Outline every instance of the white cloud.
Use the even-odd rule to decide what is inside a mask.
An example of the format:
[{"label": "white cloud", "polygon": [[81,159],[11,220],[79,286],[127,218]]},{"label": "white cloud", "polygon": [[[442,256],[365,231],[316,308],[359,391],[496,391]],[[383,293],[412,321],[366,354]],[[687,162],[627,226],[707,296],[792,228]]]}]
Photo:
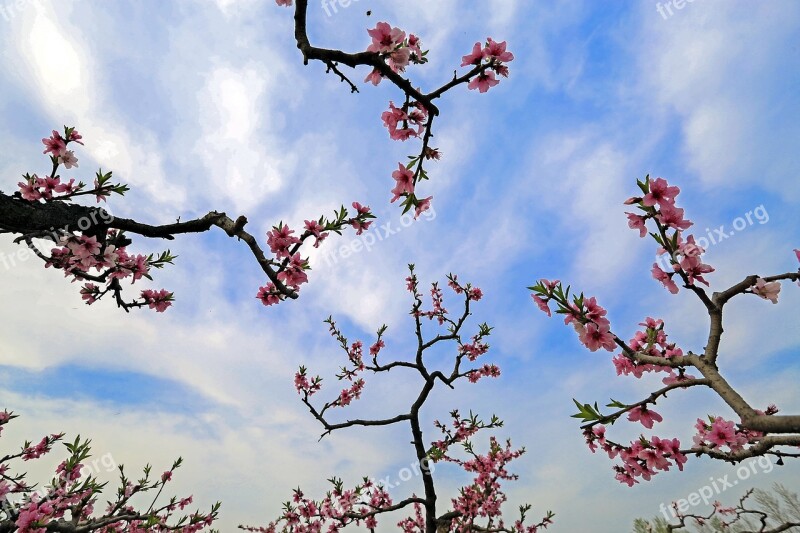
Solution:
[{"label": "white cloud", "polygon": [[[52,4],[43,1],[44,8],[25,11],[20,15],[21,23],[15,26],[15,55],[8,57],[13,69],[12,80],[34,91],[43,109],[58,130],[63,123],[76,126],[88,142],[86,148],[79,149],[78,155],[85,153],[107,170],[111,169],[125,182],[142,187],[158,201],[169,198],[173,204],[181,204],[183,193],[165,179],[156,143],[147,132],[133,131],[119,118],[108,103],[108,81],[100,70],[93,47],[82,38],[84,29],[71,24],[67,18],[60,17]],[[89,173],[90,162],[83,160],[81,169]]]},{"label": "white cloud", "polygon": [[638,81],[640,89],[656,103],[675,111],[680,119],[684,138],[676,141],[682,144],[687,166],[708,187],[723,187],[761,185],[788,195],[796,201],[799,191],[785,179],[798,173],[796,161],[786,157],[797,140],[796,134],[776,125],[775,109],[785,97],[781,96],[782,89],[773,83],[791,68],[775,53],[796,37],[797,3],[785,2],[779,6],[722,4],[717,2],[696,2],[667,20],[647,10],[639,39],[635,39],[642,76]]},{"label": "white cloud", "polygon": [[202,127],[202,135],[194,145],[194,152],[202,162],[215,192],[229,198],[237,212],[247,212],[259,204],[268,196],[280,190],[284,184],[283,176],[291,172],[294,159],[281,153],[281,140],[264,127],[273,121],[265,101],[268,78],[253,67],[238,69],[223,66],[216,68],[208,74],[206,84],[197,97]]}]

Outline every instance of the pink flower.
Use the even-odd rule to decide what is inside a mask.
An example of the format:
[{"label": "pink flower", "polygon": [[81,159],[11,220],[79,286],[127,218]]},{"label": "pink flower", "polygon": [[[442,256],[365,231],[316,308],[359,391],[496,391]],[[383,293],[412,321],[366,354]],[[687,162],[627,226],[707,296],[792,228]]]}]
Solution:
[{"label": "pink flower", "polygon": [[778,300],[778,296],[781,286],[779,282],[775,281],[767,283],[765,280],[759,277],[756,283],[752,288],[752,292],[762,298],[770,300],[773,304],[777,304]]},{"label": "pink flower", "polygon": [[734,423],[731,421],[727,421],[720,417],[716,417],[714,421],[711,425],[711,429],[706,434],[706,438],[712,443],[718,446],[728,445],[736,443]]},{"label": "pink flower", "polygon": [[74,129],[70,132],[68,140],[72,142],[76,142],[81,145],[85,144],[79,139],[82,139],[82,135],[78,133],[78,131]]},{"label": "pink flower", "polygon": [[75,182],[74,178],[70,178],[69,183],[60,183],[54,187],[54,191],[58,193],[62,193],[71,194],[75,191]]},{"label": "pink flower", "polygon": [[44,154],[50,153],[54,156],[59,156],[63,154],[66,150],[66,145],[64,140],[56,130],[52,130],[52,135],[48,138],[43,138],[42,141],[45,146]]},{"label": "pink flower", "polygon": [[627,419],[634,422],[637,421],[641,422],[644,427],[651,430],[654,422],[659,422],[663,421],[663,417],[655,411],[646,409],[646,406],[639,406],[629,411]]},{"label": "pink flower", "polygon": [[161,478],[162,482],[166,482],[171,480],[172,476],[172,471],[166,471],[162,474]]},{"label": "pink flower", "polygon": [[698,256],[703,254],[705,250],[697,244],[695,240],[693,234],[688,236],[685,242],[682,242],[682,238],[679,234],[678,243],[678,251],[682,254],[688,256]]},{"label": "pink flower", "polygon": [[377,69],[373,69],[369,75],[364,79],[365,82],[369,82],[376,86],[382,81],[383,75]]},{"label": "pink flower", "polygon": [[615,476],[615,480],[616,479],[622,483],[626,484],[630,487],[639,482],[634,479],[632,475],[628,472],[624,470],[618,470]]},{"label": "pink flower", "polygon": [[549,291],[553,291],[555,288],[560,282],[560,280],[554,280],[550,281],[550,280],[543,279],[539,282]]},{"label": "pink flower", "polygon": [[496,42],[490,37],[487,40],[487,45],[482,52],[484,57],[504,62],[512,61],[515,58],[511,52],[506,51],[506,41]]},{"label": "pink flower", "polygon": [[480,93],[486,93],[491,87],[496,86],[499,82],[496,78],[494,72],[488,71],[490,72],[483,72],[471,80],[468,85],[468,89],[473,90],[478,89]]},{"label": "pink flower", "polygon": [[407,47],[402,47],[396,49],[390,53],[387,61],[391,69],[396,72],[402,72],[409,63],[411,52]]},{"label": "pink flower", "polygon": [[536,295],[532,293],[532,298],[541,311],[543,311],[548,317],[552,316],[551,311],[547,304],[543,299]]},{"label": "pink flower", "polygon": [[80,294],[82,295],[82,299],[86,301],[87,305],[90,305],[96,301],[96,297],[98,292],[98,286],[92,283],[87,283],[80,289]]},{"label": "pink flower", "polygon": [[141,291],[141,295],[150,309],[154,309],[158,312],[163,312],[172,305],[173,293],[169,292],[164,289],[158,291],[148,290],[150,289]]},{"label": "pink flower", "polygon": [[660,212],[657,216],[659,221],[662,224],[675,229],[685,230],[691,226],[693,222],[683,219],[684,209],[678,208],[671,204],[662,204]]},{"label": "pink flower", "polygon": [[482,298],[483,294],[481,289],[477,287],[474,287],[468,290],[467,295],[468,299],[474,301],[478,301]]},{"label": "pink flower", "polygon": [[36,175],[33,175],[32,180],[25,182],[19,182],[18,184],[23,199],[30,201],[36,201],[42,198],[42,196],[38,189],[34,184],[36,179]]},{"label": "pink flower", "polygon": [[634,229],[638,229],[642,238],[647,235],[647,231],[644,217],[633,213],[626,212],[625,214],[627,215],[629,228]]},{"label": "pink flower", "polygon": [[462,57],[462,67],[470,65],[479,65],[483,61],[484,53],[480,43],[476,42],[473,47],[471,54],[466,55]]},{"label": "pink flower", "polygon": [[[617,375],[628,375],[635,372],[636,367],[634,363],[629,359],[622,354],[617,354],[612,360],[616,370]],[[642,377],[640,375],[636,377]]]},{"label": "pink flower", "polygon": [[384,346],[385,348],[385,344],[383,340],[378,340],[377,342],[370,347],[369,351],[371,356],[373,356],[373,357],[377,356],[380,351]]},{"label": "pink flower", "polygon": [[378,22],[375,28],[367,31],[372,39],[372,43],[368,46],[367,51],[372,52],[377,52],[388,53],[393,51],[396,46],[404,41],[406,33],[398,28],[392,28],[387,22]]},{"label": "pink flower", "polygon": [[586,309],[585,317],[589,320],[596,323],[598,326],[607,327],[611,324],[605,316],[607,312],[604,308],[597,303],[595,297],[589,297],[583,302]]},{"label": "pink flower", "polygon": [[660,282],[673,294],[677,294],[679,291],[678,287],[672,279],[669,274],[660,269],[656,262],[654,263],[651,272],[654,279]]},{"label": "pink flower", "polygon": [[276,288],[273,283],[269,283],[265,286],[260,287],[256,297],[258,299],[266,306],[269,306],[280,303],[280,299],[276,292]]},{"label": "pink flower", "polygon": [[407,127],[402,127],[398,129],[398,125],[402,126],[410,121],[417,121],[424,120],[424,116],[419,115],[419,113],[412,118],[402,109],[394,106],[393,102],[390,101],[390,108],[381,114],[381,118],[390,135],[390,139],[404,141],[409,138],[418,136],[422,128],[418,131]]},{"label": "pink flower", "polygon": [[607,325],[600,325],[590,322],[583,327],[579,332],[579,339],[592,353],[601,347],[609,351],[613,351],[616,346],[613,335],[611,334]]},{"label": "pink flower", "polygon": [[276,4],[279,6],[284,6],[288,7],[292,6],[292,0],[276,0]]},{"label": "pink flower", "polygon": [[35,177],[35,184],[43,198],[47,200],[51,199],[53,195],[61,185],[59,176],[52,177],[46,176],[42,178]]},{"label": "pink flower", "polygon": [[670,385],[694,380],[695,376],[688,374],[675,374],[674,371],[670,370],[670,375],[662,379],[662,383],[666,385]]},{"label": "pink flower", "polygon": [[352,202],[352,206],[356,211],[356,216],[357,216],[370,213],[370,209],[368,206],[364,206],[358,202]]},{"label": "pink flower", "polygon": [[413,34],[409,34],[407,41],[407,45],[410,51],[415,54],[418,58],[422,56],[422,52],[420,48],[421,43],[420,38]]},{"label": "pink flower", "polygon": [[653,207],[658,203],[662,208],[667,205],[674,206],[675,197],[680,193],[680,189],[676,186],[669,186],[666,180],[662,178],[657,178],[649,181],[649,192],[643,197],[642,202],[645,206]]},{"label": "pink flower", "polygon": [[413,173],[401,163],[399,163],[399,168],[391,174],[397,185],[391,191],[394,196],[392,198],[390,202],[391,203],[397,200],[404,194],[413,194],[414,190]]},{"label": "pink flower", "polygon": [[432,196],[423,199],[419,201],[415,209],[415,214],[414,218],[417,219],[421,213],[429,209],[431,204]]},{"label": "pink flower", "polygon": [[65,150],[63,154],[58,157],[58,162],[64,165],[67,170],[73,167],[78,167],[78,159],[74,156],[74,152],[70,150]]},{"label": "pink flower", "polygon": [[295,231],[290,229],[288,225],[283,225],[281,222],[278,227],[273,227],[273,229],[267,233],[267,243],[270,247],[271,252],[275,254],[277,258],[282,258],[289,257],[289,249],[291,245],[301,243],[300,239],[292,235]]},{"label": "pink flower", "polygon": [[679,263],[681,269],[682,269],[689,279],[689,283],[693,284],[696,280],[708,286],[710,284],[703,278],[702,274],[713,272],[715,269],[709,265],[703,263],[698,256],[683,256]]},{"label": "pink flower", "polygon": [[307,260],[301,258],[299,253],[295,253],[291,258],[289,264],[286,266],[284,271],[278,273],[277,278],[285,284],[295,289],[295,290],[302,284],[308,282],[307,274],[305,274],[305,269],[308,269]]},{"label": "pink flower", "polygon": [[637,456],[639,459],[644,460],[647,468],[653,470],[668,470],[670,464],[669,462],[658,449],[651,448],[647,448],[640,451]]},{"label": "pink flower", "polygon": [[305,220],[304,222],[306,230],[311,232],[315,238],[314,248],[318,248],[320,244],[328,236],[328,232],[324,232],[324,227],[317,221],[309,220]]},{"label": "pink flower", "polygon": [[370,213],[368,206],[363,206],[358,202],[353,202],[352,205],[356,212],[356,218],[352,219],[350,223],[356,230],[356,235],[360,235],[367,230],[372,223],[372,221],[363,222],[357,218],[361,215],[368,214]]},{"label": "pink flower", "polygon": [[94,190],[98,190],[98,192],[96,194],[96,201],[98,204],[101,200],[105,202],[107,201],[105,197],[109,195],[107,189],[101,190],[100,191],[100,186],[99,182],[96,178],[94,181]]},{"label": "pink flower", "polygon": [[149,267],[146,256],[139,254],[135,256],[128,256],[124,266],[129,270],[133,277],[132,283],[142,278],[149,271]]}]

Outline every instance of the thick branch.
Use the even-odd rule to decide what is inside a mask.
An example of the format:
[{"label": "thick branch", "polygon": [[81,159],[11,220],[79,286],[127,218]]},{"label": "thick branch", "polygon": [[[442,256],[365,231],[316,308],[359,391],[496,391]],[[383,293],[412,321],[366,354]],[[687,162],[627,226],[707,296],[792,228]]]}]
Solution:
[{"label": "thick branch", "polygon": [[96,237],[102,242],[108,229],[117,229],[145,237],[172,240],[176,235],[190,233],[201,233],[207,231],[213,226],[217,226],[226,232],[229,236],[238,238],[247,244],[261,268],[280,293],[295,300],[298,296],[295,291],[285,286],[278,278],[276,272],[253,236],[244,230],[246,219],[240,216],[235,222],[223,213],[212,211],[202,217],[187,221],[161,225],[152,225],[125,218],[113,217],[101,208],[89,207],[62,201],[52,201],[44,203],[26,201],[0,192],[0,230],[21,235],[24,241],[26,237],[47,238],[56,241],[58,237],[66,233],[79,232]]},{"label": "thick branch", "polygon": [[244,230],[246,219],[240,216],[235,222],[223,213],[212,211],[200,218],[188,221],[156,226],[140,223],[130,219],[116,218],[109,224],[110,227],[141,235],[146,237],[157,238],[173,239],[175,235],[189,233],[199,233],[207,231],[213,226],[219,227],[231,237],[235,237],[246,243],[264,272],[275,286],[278,291],[290,298],[296,299],[298,294],[284,285],[278,278],[276,272],[253,236]]},{"label": "thick branch", "polygon": [[744,399],[722,376],[714,365],[699,360],[695,366],[710,383],[710,387],[722,398],[741,419],[742,425],[749,429],[767,433],[800,433],[800,415],[762,415],[757,413]]}]

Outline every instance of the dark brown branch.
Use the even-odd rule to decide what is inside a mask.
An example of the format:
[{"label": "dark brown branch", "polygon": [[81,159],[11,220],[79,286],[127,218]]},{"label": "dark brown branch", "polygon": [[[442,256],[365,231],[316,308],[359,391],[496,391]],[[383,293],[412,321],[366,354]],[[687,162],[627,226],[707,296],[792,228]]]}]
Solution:
[{"label": "dark brown branch", "polygon": [[175,235],[189,233],[201,233],[207,231],[213,226],[219,227],[231,237],[235,237],[247,244],[258,263],[278,291],[290,298],[295,299],[299,296],[295,291],[287,287],[278,279],[276,271],[272,267],[272,261],[267,259],[255,238],[243,229],[247,219],[240,217],[235,221],[226,216],[226,214],[213,211],[200,218],[184,222],[156,226],[140,223],[130,219],[116,218],[109,224],[110,227],[153,238],[173,239]]}]

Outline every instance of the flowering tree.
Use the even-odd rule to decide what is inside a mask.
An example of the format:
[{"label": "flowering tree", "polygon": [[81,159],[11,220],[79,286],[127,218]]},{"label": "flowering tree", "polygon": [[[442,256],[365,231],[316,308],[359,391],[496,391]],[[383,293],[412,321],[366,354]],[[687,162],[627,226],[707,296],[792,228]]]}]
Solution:
[{"label": "flowering tree", "polygon": [[[273,305],[287,298],[297,298],[300,285],[307,282],[308,260],[300,255],[300,248],[313,236],[315,248],[332,232],[339,233],[351,225],[358,234],[368,229],[374,217],[368,207],[352,201],[353,215],[343,206],[330,217],[306,220],[300,234],[281,221],[266,235],[271,255],[266,254],[256,238],[244,229],[248,219],[243,215],[231,220],[225,213],[213,211],[200,218],[161,225],[155,225],[113,216],[105,209],[80,205],[73,201],[81,196],[94,196],[98,204],[114,193],[122,195],[130,189],[122,183],[112,183],[112,173],[98,170],[91,187],[72,178],[63,181],[59,173],[79,166],[71,143],[83,144],[82,137],[75,128],[65,126],[63,134],[55,129],[50,137],[42,140],[51,165],[47,175],[25,173],[17,192],[10,196],[0,192],[0,231],[16,235],[15,242],[26,245],[49,266],[61,269],[73,279],[87,282],[81,288],[82,297],[88,305],[109,294],[125,310],[146,306],[162,313],[174,300],[174,294],[164,289],[141,291],[138,299],[124,299],[120,280],[130,278],[134,282],[149,275],[151,268],[161,268],[175,259],[169,250],[156,254],[132,254],[128,250],[134,236],[172,240],[178,234],[201,233],[217,227],[246,244],[269,281],[257,290],[257,298],[265,305]],[[295,37],[305,61],[317,60],[323,63],[355,92],[359,89],[340,69],[340,65],[372,67],[365,81],[377,85],[385,78],[402,91],[404,103],[397,107],[392,101],[380,117],[394,140],[421,139],[421,150],[391,173],[395,182],[391,202],[401,199],[404,213],[413,208],[417,217],[430,207],[431,196],[421,199],[416,196],[416,184],[429,178],[422,162],[441,157],[440,151],[431,146],[434,119],[440,112],[434,101],[449,90],[463,84],[482,93],[499,83],[495,75],[508,76],[506,63],[514,59],[504,43],[488,38],[485,45],[476,42],[471,53],[463,57],[461,66],[469,69],[431,92],[423,93],[401,75],[410,64],[425,64],[428,51],[422,51],[420,38],[381,21],[367,32],[372,41],[364,52],[352,53],[315,47],[309,43],[306,24],[307,0],[298,0],[295,12]],[[56,245],[47,253],[33,244],[44,239]],[[292,6],[291,0],[276,0],[278,5]]]},{"label": "flowering tree", "polygon": [[[181,512],[192,503],[192,496],[181,498],[172,497],[167,503],[157,503],[166,485],[182,462],[180,458],[158,478],[151,479],[151,466],[145,466],[143,477],[134,482],[125,475],[123,465],[119,466],[120,484],[115,497],[107,502],[104,512],[99,515],[95,511],[97,499],[106,484],[98,482],[92,474],[84,475],[84,465],[91,456],[89,441],[77,437],[72,443],[63,441],[64,434],[54,434],[45,437],[37,444],[25,442],[20,452],[0,456],[0,531],[27,533],[59,532],[72,533],[97,531],[105,533],[126,531],[143,533],[170,531],[193,533],[210,526],[217,517],[220,504],[214,504],[208,513],[195,512],[187,515]],[[62,443],[69,454],[55,469],[55,477],[47,484],[39,488],[26,482],[25,474],[17,474],[12,468],[12,462],[37,460],[49,453],[56,443]],[[5,425],[18,416],[4,410],[0,415],[0,435]],[[133,504],[141,499],[139,511]],[[151,502],[141,511],[141,503]]]},{"label": "flowering tree", "polygon": [[[425,494],[393,505],[384,489],[365,482],[348,493],[337,481],[335,494],[312,514],[313,503],[300,493],[294,495],[307,523],[316,519],[333,522],[336,527],[363,522],[371,528],[376,515],[412,505],[415,514],[399,523],[406,530],[444,530],[534,531],[550,522],[551,513],[538,525],[523,526],[529,507],[521,507],[519,521],[506,527],[499,510],[505,499],[499,482],[516,478],[506,470],[506,464],[524,452],[490,439],[489,450],[484,456],[473,451],[470,439],[479,429],[500,427],[501,421],[493,417],[489,423],[453,412],[453,428],[437,423],[444,436],[426,448],[419,419],[419,411],[437,380],[449,386],[463,377],[473,382],[485,376],[500,375],[494,364],[461,371],[462,359],[473,361],[489,348],[481,340],[490,333],[484,324],[470,343],[461,341],[460,331],[469,313],[469,303],[481,297],[480,289],[460,286],[453,275],[449,286],[466,297],[463,316],[453,321],[442,306],[442,292],[434,285],[434,309],[423,313],[413,271],[408,283],[415,300],[419,350],[415,361],[378,364],[377,356],[384,342],[379,339],[371,351],[372,365],[363,364],[359,348],[349,347],[331,320],[332,332],[345,348],[354,366],[339,377],[353,382],[339,397],[316,411],[309,398],[319,387],[319,378],[309,383],[301,368],[297,386],[311,412],[329,432],[342,427],[409,422],[423,475]],[[80,166],[75,145],[84,145],[83,137],[75,127],[65,126],[42,140],[48,160],[48,171],[24,174],[13,194],[0,193],[0,232],[13,235],[15,244],[24,245],[48,267],[60,270],[73,281],[81,281],[80,295],[88,305],[108,296],[125,311],[146,306],[161,313],[172,305],[175,295],[166,289],[144,289],[132,298],[123,290],[123,279],[135,284],[176,259],[171,250],[147,254],[133,252],[134,241],[143,238],[173,240],[176,235],[205,232],[216,226],[246,244],[268,280],[255,295],[265,306],[296,298],[301,285],[307,282],[308,260],[301,255],[301,248],[312,241],[315,248],[333,232],[340,234],[350,226],[359,234],[368,229],[374,217],[368,207],[352,201],[353,212],[343,206],[330,217],[310,218],[299,231],[280,221],[265,235],[269,253],[245,227],[248,221],[244,214],[234,219],[214,210],[199,218],[158,225],[116,216],[98,205],[114,194],[123,196],[130,188],[100,168],[89,183],[63,176]],[[418,198],[417,185],[429,177],[424,162],[441,159],[442,153],[432,145],[434,120],[440,113],[435,101],[457,85],[484,93],[509,74],[506,64],[515,58],[502,41],[477,42],[459,65],[466,69],[427,93],[402,76],[408,66],[426,64],[428,51],[421,48],[420,38],[382,21],[367,31],[370,42],[364,51],[353,53],[315,47],[308,41],[306,20],[307,0],[297,0],[294,12],[296,41],[305,61],[320,61],[355,93],[359,88],[340,68],[369,67],[365,82],[376,86],[386,79],[400,90],[399,106],[392,101],[380,117],[392,140],[420,140],[420,149],[390,173],[394,181],[390,202],[399,201],[404,213],[413,209],[416,218],[431,206],[432,196]],[[191,503],[191,496],[155,505],[179,460],[159,478],[151,481],[149,465],[143,478],[134,484],[120,471],[121,486],[101,517],[92,512],[103,485],[81,472],[82,462],[90,456],[89,441],[64,443],[70,456],[56,468],[56,478],[36,492],[23,475],[12,473],[10,463],[40,458],[64,437],[55,433],[34,446],[26,442],[19,453],[0,458],[0,497],[4,502],[0,531],[197,531],[211,525],[217,515],[218,504],[208,514],[174,515]],[[362,421],[328,424],[327,409],[345,406],[360,395],[364,382],[354,377],[365,370],[382,373],[397,366],[416,370],[424,380],[421,392],[409,413],[392,420]],[[476,474],[475,481],[452,500],[452,511],[437,515],[431,463],[448,461]],[[452,372],[430,371],[423,360],[423,352],[444,341],[454,341],[460,346]],[[421,321],[423,316],[451,326],[449,332],[422,342]],[[132,502],[138,495],[153,491],[157,494],[146,509],[138,512]],[[289,509],[281,518],[292,528],[297,523]],[[469,458],[461,460],[450,450],[461,445]],[[0,428],[16,416],[7,412],[0,416]],[[278,5],[292,6],[292,0],[275,0]],[[78,200],[95,199],[94,205],[82,205]]]},{"label": "flowering tree", "polygon": [[[450,90],[465,83],[468,89],[484,93],[499,83],[497,75],[507,77],[509,72],[506,64],[514,59],[513,54],[506,50],[506,43],[487,38],[485,45],[476,41],[471,52],[462,58],[461,67],[468,67],[467,71],[459,75],[455,72],[452,78],[437,88],[427,92],[417,89],[413,83],[401,75],[409,65],[426,64],[428,51],[422,50],[420,37],[380,21],[374,29],[367,30],[372,41],[364,52],[351,53],[311,46],[307,33],[307,0],[297,0],[294,16],[296,41],[306,64],[310,60],[318,60],[326,65],[328,72],[333,72],[356,93],[359,88],[339,69],[340,64],[350,67],[366,66],[372,68],[364,81],[377,86],[384,78],[403,92],[404,103],[398,107],[390,101],[388,110],[380,116],[392,139],[403,141],[413,138],[421,139],[421,149],[405,163],[401,162],[392,176],[396,183],[391,201],[403,198],[404,213],[413,208],[417,215],[429,207],[432,196],[419,200],[414,189],[419,182],[429,178],[423,167],[424,160],[441,159],[440,151],[430,145],[434,121],[440,112],[434,101]],[[292,6],[293,0],[276,0],[277,5]]]},{"label": "flowering tree", "polygon": [[[323,437],[337,430],[354,427],[369,427],[407,424],[415,457],[422,477],[424,495],[412,494],[398,502],[394,502],[384,487],[366,479],[351,489],[346,489],[341,479],[331,477],[332,490],[320,500],[309,498],[298,488],[278,519],[264,527],[242,527],[249,531],[272,533],[278,530],[290,532],[337,531],[351,524],[362,525],[373,532],[377,525],[378,515],[412,508],[414,513],[398,522],[398,527],[407,533],[417,532],[470,531],[533,533],[551,523],[554,514],[549,512],[538,524],[525,524],[531,505],[521,505],[519,518],[510,524],[502,518],[501,506],[507,500],[500,483],[518,478],[507,470],[507,464],[524,453],[524,449],[513,449],[510,440],[503,445],[490,436],[488,452],[481,454],[473,446],[473,436],[480,430],[502,427],[502,421],[493,415],[488,423],[471,413],[466,418],[457,411],[450,412],[451,423],[433,422],[441,434],[437,440],[426,441],[420,419],[421,411],[437,383],[451,388],[464,378],[473,384],[484,377],[499,377],[500,369],[494,364],[471,364],[487,353],[489,346],[485,341],[492,329],[485,323],[479,324],[477,333],[467,339],[462,332],[473,303],[482,298],[481,290],[468,284],[462,285],[454,274],[448,276],[448,286],[463,299],[463,311],[454,316],[444,307],[443,292],[437,283],[433,283],[430,292],[432,307],[423,311],[423,299],[413,265],[409,265],[411,275],[405,279],[413,300],[410,313],[415,321],[416,350],[413,358],[387,361],[380,355],[386,344],[382,339],[386,326],[381,327],[365,361],[362,341],[349,343],[332,319],[328,317],[329,330],[347,356],[347,363],[336,377],[349,385],[323,405],[312,402],[312,397],[322,389],[322,377],[311,377],[302,365],[295,377],[295,386],[304,404],[324,428]],[[380,419],[350,419],[335,423],[330,417],[330,411],[347,406],[359,398],[365,385],[364,373],[386,373],[395,368],[404,368],[419,376],[421,389],[407,412]],[[473,483],[460,489],[458,496],[451,499],[447,512],[437,510],[437,493],[432,465],[438,462],[451,463],[474,475]],[[439,344],[455,343],[455,355],[451,366],[444,370],[434,369],[425,354]],[[440,325],[438,333],[428,337],[422,324],[425,318]],[[454,452],[462,447],[465,459]]]},{"label": "flowering tree", "polygon": [[[659,245],[658,254],[667,254],[672,271],[667,273],[654,263],[651,274],[673,295],[679,291],[679,284],[697,296],[709,315],[709,330],[707,344],[702,352],[685,351],[668,340],[663,320],[648,317],[639,325],[643,328],[627,343],[612,331],[606,310],[598,304],[595,298],[572,294],[560,281],[542,280],[530,288],[535,303],[550,317],[553,304],[557,313],[565,316],[565,324],[572,324],[582,343],[592,352],[602,349],[612,352],[619,348],[623,350],[612,359],[618,374],[640,378],[646,373],[664,372],[663,386],[640,401],[629,403],[612,400],[607,406],[613,411],[603,413],[596,405],[576,403],[579,412],[573,416],[582,420],[584,436],[593,453],[599,445],[612,459],[619,457],[621,464],[614,467],[618,480],[631,486],[673,466],[682,471],[689,454],[733,462],[764,455],[775,456],[781,465],[783,458],[800,456],[796,449],[800,444],[800,415],[777,415],[778,408],[771,404],[762,411],[753,407],[725,380],[718,365],[723,328],[723,307],[734,297],[751,294],[776,304],[782,281],[800,281],[800,270],[768,276],[751,275],[729,288],[710,294],[698,284],[710,285],[704,277],[715,269],[702,261],[703,250],[691,235],[683,234],[693,224],[684,218],[684,210],[675,205],[680,189],[659,178],[653,180],[648,177],[637,182],[642,194],[628,199],[624,204],[637,206],[639,213],[628,213],[629,226],[639,231],[642,238],[648,235],[647,224],[654,228],[649,234]],[[624,415],[650,429],[663,418],[652,407],[670,392],[699,386],[706,387],[718,394],[741,420],[738,424],[719,415],[697,420],[693,446],[682,448],[678,438],[643,437],[624,446],[607,439],[605,424],[612,424]],[[701,376],[688,373],[695,369]],[[794,251],[800,262],[800,250]]]},{"label": "flowering tree", "polygon": [[[683,514],[677,508],[675,512],[677,523],[671,523],[659,516],[650,522],[639,518],[634,523],[634,533],[668,533],[684,529],[698,533],[713,533],[717,532],[738,533],[752,532],[757,533],[776,533],[784,531],[793,532],[800,531],[800,498],[782,485],[774,484],[774,493],[758,489],[749,489],[734,507],[723,507],[719,502],[715,502],[710,513],[705,515]],[[755,506],[748,500],[755,499]]]},{"label": "flowering tree", "polygon": [[[270,282],[259,289],[257,296],[265,305],[272,305],[286,298],[296,298],[300,285],[307,282],[308,261],[300,256],[300,247],[313,236],[315,247],[332,232],[340,233],[349,225],[359,234],[368,228],[373,217],[368,208],[353,201],[354,216],[343,207],[330,218],[322,217],[305,221],[304,231],[298,234],[280,221],[267,235],[267,244],[273,257],[267,256],[253,235],[243,229],[248,220],[242,215],[234,221],[224,214],[213,211],[198,219],[157,226],[113,216],[105,209],[80,205],[73,201],[80,196],[93,196],[98,204],[114,193],[122,196],[129,188],[123,183],[112,183],[112,173],[98,170],[92,188],[71,178],[65,183],[58,173],[61,168],[68,170],[79,165],[70,143],[83,144],[82,137],[75,128],[65,126],[63,135],[54,129],[50,138],[41,139],[51,162],[51,171],[43,177],[26,173],[18,184],[20,190],[10,196],[0,193],[0,232],[17,234],[14,243],[23,243],[49,267],[59,269],[75,281],[86,281],[79,292],[88,305],[111,293],[118,306],[126,310],[146,306],[161,313],[172,304],[173,294],[165,290],[142,289],[139,299],[125,300],[121,280],[130,278],[132,284],[144,277],[151,279],[149,271],[172,263],[175,258],[170,251],[147,255],[130,253],[131,235],[171,240],[178,234],[204,232],[215,226],[246,243]],[[48,252],[42,250],[34,243],[34,239],[55,244]]]}]

